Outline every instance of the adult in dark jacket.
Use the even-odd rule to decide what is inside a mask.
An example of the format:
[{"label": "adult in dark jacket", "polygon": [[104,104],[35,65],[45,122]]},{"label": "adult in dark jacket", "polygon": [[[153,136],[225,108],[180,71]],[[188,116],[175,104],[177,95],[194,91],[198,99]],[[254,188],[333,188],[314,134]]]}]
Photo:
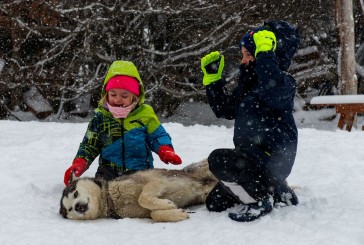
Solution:
[{"label": "adult in dark jacket", "polygon": [[279,60],[275,53],[277,41],[274,33],[267,27],[261,27],[248,32],[244,35],[240,44],[242,56],[237,87],[230,94],[226,88],[227,83],[222,77],[222,72],[224,65],[224,56],[217,51],[211,53],[202,58],[201,67],[204,74],[203,83],[206,87],[206,93],[211,107],[217,118],[235,119],[234,132],[234,149],[216,149],[208,157],[209,167],[213,174],[218,178],[219,182],[207,197],[206,205],[209,210],[220,212],[238,204],[242,205],[241,211],[229,213],[229,217],[234,220],[244,222],[251,221],[270,212],[277,201],[290,205],[298,205],[298,200],[293,190],[288,187],[286,180],[290,173],[295,160],[297,145],[297,130],[292,113],[296,88],[296,81],[287,71],[291,61],[286,59]]}]

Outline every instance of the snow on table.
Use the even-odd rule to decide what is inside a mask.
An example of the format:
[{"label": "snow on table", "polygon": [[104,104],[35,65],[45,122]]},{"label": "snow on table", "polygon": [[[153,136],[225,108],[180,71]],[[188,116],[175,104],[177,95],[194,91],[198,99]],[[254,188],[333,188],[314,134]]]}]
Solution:
[{"label": "snow on table", "polygon": [[329,96],[317,96],[312,98],[310,103],[313,105],[324,104],[359,104],[363,103],[364,105],[364,95],[333,95]]}]

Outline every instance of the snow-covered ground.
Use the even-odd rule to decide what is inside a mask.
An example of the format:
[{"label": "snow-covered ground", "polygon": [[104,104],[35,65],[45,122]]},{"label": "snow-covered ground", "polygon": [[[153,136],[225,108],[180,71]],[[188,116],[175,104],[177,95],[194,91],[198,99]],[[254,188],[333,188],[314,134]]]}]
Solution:
[{"label": "snow-covered ground", "polygon": [[[60,197],[64,187],[63,180],[64,171],[70,165],[85,131],[88,123],[23,122],[9,121],[0,121],[0,179],[1,183],[0,196],[0,245],[49,244],[77,244],[174,245],[211,245],[215,244],[234,245],[335,245],[364,245],[364,189],[364,132],[355,129],[351,132],[336,130],[335,121],[326,124],[326,130],[300,127],[298,153],[293,171],[288,180],[290,184],[299,187],[296,191],[300,201],[298,206],[275,209],[270,214],[250,223],[237,223],[228,218],[228,212],[218,213],[209,213],[204,206],[191,207],[192,213],[189,220],[176,223],[154,223],[148,219],[134,219],[82,221],[73,221],[64,219],[58,214]],[[222,126],[186,126],[176,123],[163,123],[167,130],[171,134],[176,151],[183,160],[182,166],[164,165],[155,155],[155,167],[180,168],[189,164],[206,158],[213,149],[223,147],[232,147],[233,129]],[[307,123],[311,118],[297,115],[297,125]],[[84,175],[93,176],[97,166],[96,161]]]}]

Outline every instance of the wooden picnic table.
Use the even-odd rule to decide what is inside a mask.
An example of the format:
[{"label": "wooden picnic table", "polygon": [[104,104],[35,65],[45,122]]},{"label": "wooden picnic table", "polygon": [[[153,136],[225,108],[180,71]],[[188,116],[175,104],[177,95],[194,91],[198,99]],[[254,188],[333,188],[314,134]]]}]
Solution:
[{"label": "wooden picnic table", "polygon": [[[310,104],[322,107],[329,106],[334,106],[336,109],[336,113],[340,113],[340,118],[337,126],[341,129],[345,129],[350,132],[354,123],[356,117],[358,113],[364,113],[364,95],[332,95],[330,96],[317,96],[312,98]],[[361,128],[364,130],[364,127]]]}]

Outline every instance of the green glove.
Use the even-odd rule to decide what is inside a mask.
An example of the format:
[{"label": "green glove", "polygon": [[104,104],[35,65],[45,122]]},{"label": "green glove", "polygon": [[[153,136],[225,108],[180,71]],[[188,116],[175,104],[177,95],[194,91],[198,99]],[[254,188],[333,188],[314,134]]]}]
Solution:
[{"label": "green glove", "polygon": [[201,59],[201,68],[204,74],[203,81],[203,85],[206,86],[221,79],[222,77],[222,73],[224,66],[224,56],[219,53],[219,51],[215,51],[205,56]]},{"label": "green glove", "polygon": [[275,51],[276,47],[276,37],[274,33],[270,31],[266,30],[262,30],[255,33],[254,32],[253,39],[256,46],[255,55],[256,58],[258,54],[260,52],[272,51]]}]

